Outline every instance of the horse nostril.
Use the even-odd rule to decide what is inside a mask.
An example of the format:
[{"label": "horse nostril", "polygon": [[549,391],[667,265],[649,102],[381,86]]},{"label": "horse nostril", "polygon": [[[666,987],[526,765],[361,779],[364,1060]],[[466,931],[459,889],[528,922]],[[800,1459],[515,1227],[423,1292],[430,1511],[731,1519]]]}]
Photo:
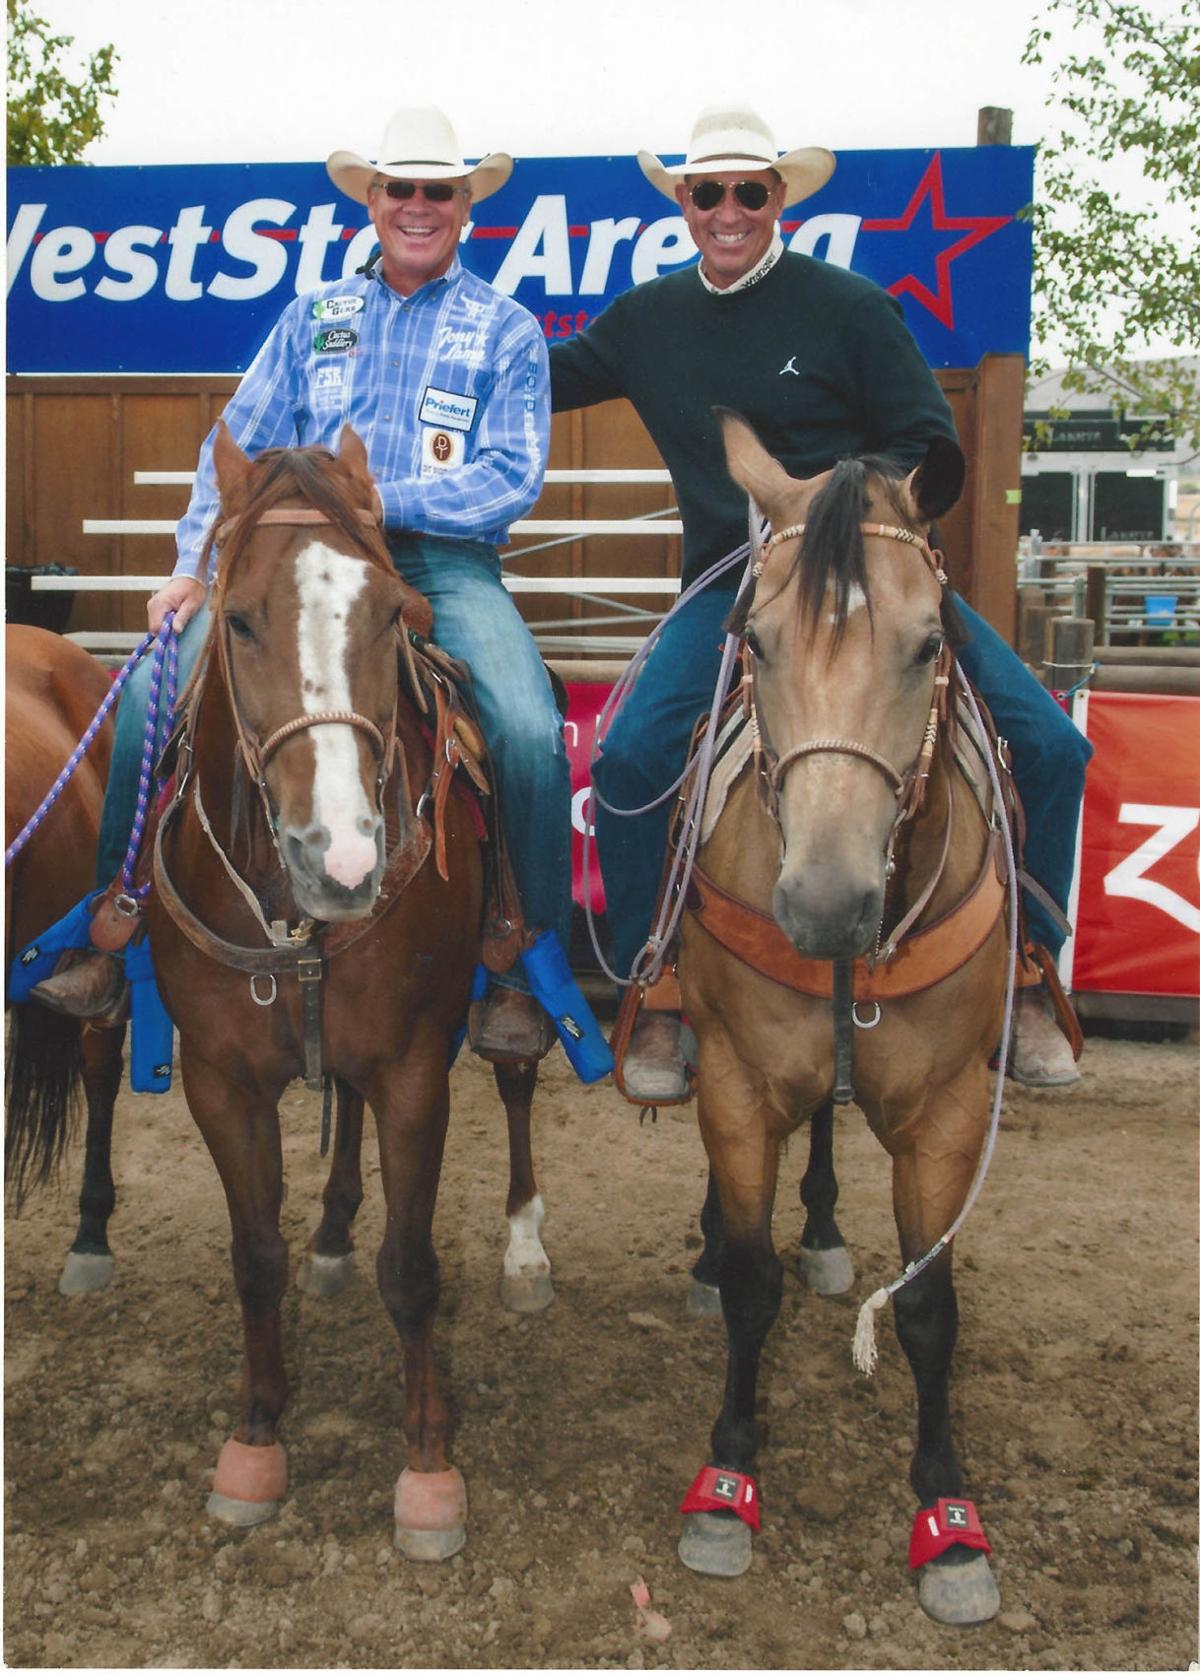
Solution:
[{"label": "horse nostril", "polygon": [[376,817],[371,814],[364,814],[357,822],[357,830],[360,836],[374,837],[377,823]]}]

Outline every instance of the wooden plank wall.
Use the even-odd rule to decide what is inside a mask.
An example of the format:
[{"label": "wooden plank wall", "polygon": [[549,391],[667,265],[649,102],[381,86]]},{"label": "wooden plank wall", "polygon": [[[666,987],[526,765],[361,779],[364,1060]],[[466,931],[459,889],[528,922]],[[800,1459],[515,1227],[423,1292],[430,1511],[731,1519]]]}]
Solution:
[{"label": "wooden plank wall", "polygon": [[[202,442],[237,380],[225,377],[9,377],[7,381],[7,564],[68,563],[84,574],[168,574],[175,560],[172,538],[84,536],[83,518],[175,518],[182,512],[188,491],[183,487],[134,485],[135,470],[191,470]],[[1011,494],[1020,487],[1021,404],[1024,364],[1020,356],[988,356],[975,369],[939,372],[969,462],[965,496],[944,521],[942,535],[955,585],[1011,644],[1014,633],[1018,506]],[[613,402],[554,418],[550,463],[555,468],[652,468],[662,466],[655,448],[627,402]],[[512,566],[532,574],[678,574],[679,540],[617,536],[566,545]],[[534,515],[562,517],[617,517],[646,514],[672,505],[670,485],[552,485],[545,490]],[[138,631],[144,626],[144,599],[138,594],[80,594],[76,599],[68,627]],[[565,599],[522,596],[521,609],[531,622],[579,616],[580,604]]]}]

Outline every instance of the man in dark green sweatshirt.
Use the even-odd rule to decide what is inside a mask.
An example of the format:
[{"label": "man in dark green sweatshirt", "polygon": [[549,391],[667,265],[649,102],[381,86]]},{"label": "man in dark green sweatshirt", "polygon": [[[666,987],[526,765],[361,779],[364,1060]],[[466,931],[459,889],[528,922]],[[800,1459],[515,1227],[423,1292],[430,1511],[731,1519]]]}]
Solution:
[{"label": "man in dark green sweatshirt", "polygon": [[[682,586],[686,588],[747,538],[747,497],[729,478],[715,407],[730,407],[748,420],[770,452],[796,477],[811,477],[850,455],[885,454],[911,469],[934,436],[956,436],[950,410],[893,297],[863,277],[783,248],[776,221],[784,209],[817,191],[834,172],[833,154],[815,147],[778,154],[771,131],[755,113],[725,108],[708,110],[698,119],[685,163],[669,169],[646,151],[637,158],[648,180],[679,205],[700,255],[699,263],[637,286],[618,297],[581,335],[550,348],[552,407],[561,411],[624,396],[633,403],[671,473],[684,526]],[[1084,771],[1091,748],[993,629],[956,599],[971,636],[959,657],[1010,742],[1028,821],[1026,867],[1062,907],[1067,902]],[[700,592],[671,620],[606,739],[595,777],[600,797],[614,808],[640,808],[661,794],[680,772],[694,719],[710,703],[720,658],[721,626],[741,577],[740,566]],[[637,819],[621,819],[600,805],[596,825],[616,970],[628,973],[649,932],[664,855],[669,805]],[[679,1020],[669,1014],[642,1012],[623,1069],[630,1095],[651,1102],[683,1091]],[[1051,1020],[1039,989],[1019,1001],[1011,1073],[1032,1085],[1065,1085],[1079,1078],[1070,1048]],[[1056,954],[1064,933],[1035,898],[1026,897],[1029,935]]]}]

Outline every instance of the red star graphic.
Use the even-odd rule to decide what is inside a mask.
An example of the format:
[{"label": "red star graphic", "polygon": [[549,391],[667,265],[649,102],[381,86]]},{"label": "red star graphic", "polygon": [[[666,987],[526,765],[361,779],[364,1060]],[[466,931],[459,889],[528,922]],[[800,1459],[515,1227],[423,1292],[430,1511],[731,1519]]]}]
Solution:
[{"label": "red star graphic", "polygon": [[948,217],[945,211],[940,151],[932,158],[900,218],[863,220],[862,231],[908,231],[924,199],[929,198],[932,229],[939,232],[968,229],[965,236],[939,252],[935,259],[936,295],[911,272],[885,288],[893,295],[911,294],[948,330],[954,330],[952,283],[949,270],[951,262],[1010,222],[1013,217]]}]

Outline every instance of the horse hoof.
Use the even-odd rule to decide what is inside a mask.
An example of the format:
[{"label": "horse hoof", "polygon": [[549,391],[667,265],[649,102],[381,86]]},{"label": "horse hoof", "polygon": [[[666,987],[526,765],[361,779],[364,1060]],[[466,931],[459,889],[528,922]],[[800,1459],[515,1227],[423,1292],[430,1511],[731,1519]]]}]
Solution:
[{"label": "horse hoof", "polygon": [[406,1467],[397,1480],[395,1495],[395,1545],[405,1557],[420,1561],[441,1561],[457,1553],[465,1545],[466,1533],[467,1499],[464,1479],[456,1467],[439,1472],[418,1472]]},{"label": "horse hoof", "polygon": [[832,1296],[845,1294],[852,1288],[855,1276],[853,1262],[844,1244],[825,1250],[814,1250],[800,1246],[799,1261],[801,1275],[808,1287],[817,1295]]},{"label": "horse hoof", "polygon": [[555,1292],[550,1274],[546,1272],[527,1272],[502,1275],[500,1283],[500,1295],[504,1307],[510,1311],[527,1314],[540,1312],[547,1308],[554,1299]]},{"label": "horse hoof", "polygon": [[690,1285],[686,1303],[686,1312],[689,1317],[701,1318],[720,1317],[722,1313],[719,1288],[693,1278]]},{"label": "horse hoof", "polygon": [[352,1282],[355,1270],[353,1256],[349,1253],[339,1256],[325,1256],[311,1251],[301,1262],[297,1275],[297,1286],[302,1292],[323,1299],[331,1299],[343,1292]]},{"label": "horse hoof", "polygon": [[986,1555],[979,1552],[967,1562],[950,1564],[931,1562],[924,1565],[920,1573],[918,1595],[921,1606],[932,1619],[948,1625],[976,1625],[992,1620],[1000,1608],[1000,1595]]},{"label": "horse hoof", "polygon": [[222,1521],[241,1527],[250,1527],[268,1520],[278,1512],[287,1484],[286,1454],[282,1444],[276,1442],[264,1447],[251,1446],[230,1438],[222,1447],[207,1504],[209,1514]]},{"label": "horse hoof", "polygon": [[750,1567],[752,1555],[752,1534],[749,1526],[730,1513],[718,1511],[690,1513],[684,1516],[684,1528],[678,1544],[678,1554],[684,1565],[693,1571],[714,1576],[736,1577],[745,1573]]},{"label": "horse hoof", "polygon": [[69,1251],[59,1281],[59,1292],[64,1295],[74,1295],[101,1292],[108,1288],[112,1278],[114,1267],[114,1259],[111,1253],[92,1254]]}]

